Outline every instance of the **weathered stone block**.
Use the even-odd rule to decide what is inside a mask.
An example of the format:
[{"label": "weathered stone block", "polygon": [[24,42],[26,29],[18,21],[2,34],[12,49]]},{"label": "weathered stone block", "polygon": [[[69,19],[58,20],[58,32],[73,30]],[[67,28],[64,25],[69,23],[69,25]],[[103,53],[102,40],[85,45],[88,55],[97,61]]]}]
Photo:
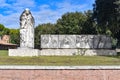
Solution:
[{"label": "weathered stone block", "polygon": [[44,48],[58,48],[59,47],[58,44],[59,46],[58,39],[58,35],[41,35],[41,47]]},{"label": "weathered stone block", "polygon": [[34,49],[24,48],[20,48],[18,49],[9,49],[9,56],[24,56],[22,57],[27,56],[39,56],[40,53],[38,49]]},{"label": "weathered stone block", "polygon": [[93,44],[94,41],[93,40],[94,36],[92,35],[87,36],[89,35],[76,35],[76,47],[79,48],[93,48],[94,47]]},{"label": "weathered stone block", "polygon": [[104,49],[108,49],[112,48],[112,46],[111,37],[103,35],[76,35],[76,44],[77,48],[86,48],[99,49],[97,48]]},{"label": "weathered stone block", "polygon": [[103,49],[43,49],[40,51],[40,55],[44,55],[48,56],[51,55],[52,56],[56,55],[63,56],[61,55],[68,56],[78,55],[87,56],[98,56],[96,55],[100,56],[111,55],[117,55],[116,51],[115,50]]},{"label": "weathered stone block", "polygon": [[53,55],[57,56],[61,56],[64,55],[68,56],[72,55],[71,56],[77,53],[77,50],[75,49],[43,49],[40,51],[40,55],[42,55],[49,56],[47,55],[55,56]]},{"label": "weathered stone block", "polygon": [[112,48],[112,46],[111,37],[104,35],[41,35],[41,48],[66,48],[64,49],[69,48],[67,49],[72,48],[74,49],[75,48],[83,48],[98,49],[108,49]]},{"label": "weathered stone block", "polygon": [[76,35],[59,35],[59,48],[76,48]]}]

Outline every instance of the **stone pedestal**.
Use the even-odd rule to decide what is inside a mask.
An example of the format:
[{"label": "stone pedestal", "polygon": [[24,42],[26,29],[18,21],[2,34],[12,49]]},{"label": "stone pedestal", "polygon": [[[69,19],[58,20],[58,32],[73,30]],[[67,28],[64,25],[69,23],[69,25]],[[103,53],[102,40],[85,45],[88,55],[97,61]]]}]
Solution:
[{"label": "stone pedestal", "polygon": [[75,55],[88,56],[109,56],[113,55],[113,56],[117,55],[116,51],[115,50],[105,49],[43,49],[40,51],[40,55],[45,56],[71,56]]},{"label": "stone pedestal", "polygon": [[9,49],[9,56],[22,56],[20,57],[28,56],[32,56],[30,57],[35,56],[39,56],[39,54],[40,54],[38,49],[33,49],[23,48],[19,48],[17,49]]},{"label": "stone pedestal", "polygon": [[30,27],[32,28],[24,29],[20,29],[20,47],[23,48],[34,48],[34,28]]}]

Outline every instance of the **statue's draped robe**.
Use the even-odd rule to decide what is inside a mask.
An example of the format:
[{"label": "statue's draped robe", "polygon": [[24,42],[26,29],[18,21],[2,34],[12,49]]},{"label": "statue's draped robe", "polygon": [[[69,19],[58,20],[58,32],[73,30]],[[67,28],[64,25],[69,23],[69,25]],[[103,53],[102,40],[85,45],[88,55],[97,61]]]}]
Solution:
[{"label": "statue's draped robe", "polygon": [[28,10],[26,10],[21,14],[20,19],[20,47],[23,48],[34,48],[34,19],[30,11]]}]

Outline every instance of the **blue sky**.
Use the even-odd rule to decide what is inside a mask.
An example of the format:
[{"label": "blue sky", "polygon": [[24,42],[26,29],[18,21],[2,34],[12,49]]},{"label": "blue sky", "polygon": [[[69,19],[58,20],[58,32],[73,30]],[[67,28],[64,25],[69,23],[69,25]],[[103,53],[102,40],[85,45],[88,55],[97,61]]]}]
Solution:
[{"label": "blue sky", "polygon": [[92,11],[92,5],[94,2],[94,0],[0,0],[0,24],[2,24],[9,28],[19,28],[19,18],[21,14],[24,10],[25,8],[29,8],[31,10],[32,14],[35,19],[35,23],[37,27],[38,24],[47,23],[56,23],[57,19],[61,18],[61,17],[64,13],[68,12],[83,11],[91,9]]}]

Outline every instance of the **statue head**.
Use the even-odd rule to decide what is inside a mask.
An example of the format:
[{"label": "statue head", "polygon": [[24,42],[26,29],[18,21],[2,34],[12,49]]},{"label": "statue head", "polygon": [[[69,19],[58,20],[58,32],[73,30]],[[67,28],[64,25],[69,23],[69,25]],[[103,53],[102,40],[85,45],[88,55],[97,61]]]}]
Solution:
[{"label": "statue head", "polygon": [[31,14],[30,11],[30,9],[28,8],[26,8],[25,11],[26,14]]},{"label": "statue head", "polygon": [[30,9],[28,8],[24,9],[27,11],[30,11]]},{"label": "statue head", "polygon": [[20,28],[24,28],[23,29],[25,28],[32,27],[34,26],[34,19],[30,11],[30,9],[26,8],[23,12],[20,17]]}]

